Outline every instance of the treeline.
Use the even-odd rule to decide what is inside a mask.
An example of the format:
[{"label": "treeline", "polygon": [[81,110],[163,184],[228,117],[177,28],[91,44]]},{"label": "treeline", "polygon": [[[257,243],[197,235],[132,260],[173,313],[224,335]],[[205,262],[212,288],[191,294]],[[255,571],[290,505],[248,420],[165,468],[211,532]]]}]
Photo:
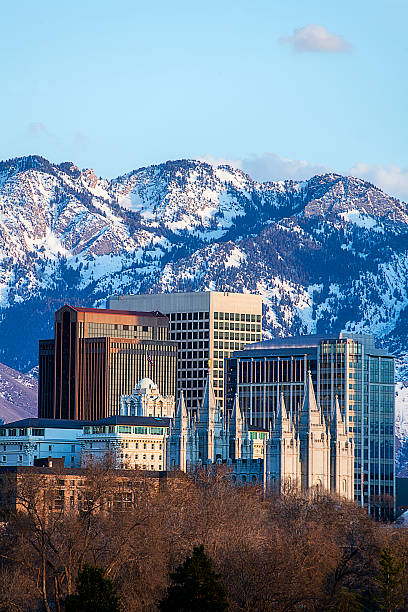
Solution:
[{"label": "treeline", "polygon": [[[339,611],[407,610],[408,530],[394,525],[376,523],[356,504],[325,495],[303,496],[288,494],[281,498],[264,496],[261,488],[235,486],[222,468],[211,476],[203,470],[192,477],[184,475],[167,479],[164,484],[153,486],[142,472],[135,471],[124,488],[112,470],[93,466],[82,477],[82,507],[59,512],[55,510],[55,498],[58,494],[58,474],[55,480],[38,475],[25,477],[17,491],[18,511],[8,512],[4,505],[0,534],[0,611],[65,611],[65,604],[80,598],[76,590],[85,573],[101,574],[118,599],[122,612],[148,612],[164,608],[171,579],[178,575],[177,597],[183,597],[182,578],[198,551],[205,551],[204,570],[210,578],[212,570],[224,590],[228,608],[210,608],[244,612]],[[94,590],[88,583],[87,589],[92,594]]]}]

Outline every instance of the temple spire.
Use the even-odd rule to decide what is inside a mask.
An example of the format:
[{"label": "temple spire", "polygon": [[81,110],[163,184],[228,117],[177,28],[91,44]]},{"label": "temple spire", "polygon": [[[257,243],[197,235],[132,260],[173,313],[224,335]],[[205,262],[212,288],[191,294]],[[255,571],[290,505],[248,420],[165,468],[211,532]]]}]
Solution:
[{"label": "temple spire", "polygon": [[346,435],[345,424],[345,420],[342,415],[338,398],[337,394],[335,400],[332,412],[331,419],[331,430],[333,437],[337,437],[340,435]]},{"label": "temple spire", "polygon": [[230,423],[230,431],[236,433],[242,433],[243,427],[243,422],[242,415],[240,407],[238,394],[235,394],[233,408]]},{"label": "temple spire", "polygon": [[302,405],[299,424],[302,426],[322,426],[321,414],[319,408],[318,408],[315,394],[310,369],[307,373],[307,378],[305,384],[305,393]]}]

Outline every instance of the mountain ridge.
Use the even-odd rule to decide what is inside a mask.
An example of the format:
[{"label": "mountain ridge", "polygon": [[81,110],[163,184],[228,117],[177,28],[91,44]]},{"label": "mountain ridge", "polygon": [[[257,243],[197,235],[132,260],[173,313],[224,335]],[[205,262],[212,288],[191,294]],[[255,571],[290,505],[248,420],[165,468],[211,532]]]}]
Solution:
[{"label": "mountain ridge", "polygon": [[[60,303],[59,293],[71,299],[99,305],[112,293],[181,288],[199,289],[214,283],[217,288],[263,292],[266,302],[267,334],[298,333],[344,325],[364,329],[372,328],[382,339],[395,330],[401,314],[404,330],[408,290],[403,278],[407,268],[408,206],[364,180],[332,173],[317,175],[306,181],[257,182],[244,172],[225,165],[215,166],[195,160],[176,160],[137,169],[110,180],[97,177],[92,169],[81,170],[72,162],[53,164],[41,156],[34,155],[0,162],[0,310],[3,314],[0,329],[6,329],[11,309],[18,313],[28,301],[50,316],[50,305]],[[36,364],[33,354],[25,360],[5,355],[0,349],[0,358],[24,371]],[[389,324],[380,321],[380,306],[385,307],[389,310]],[[363,314],[367,309],[375,312],[371,324]],[[378,280],[382,284],[376,299],[372,292]],[[47,309],[35,302],[46,300]],[[396,344],[391,336],[386,342]],[[350,317],[342,316],[345,308]],[[390,293],[392,284],[395,300]]]},{"label": "mountain ridge", "polygon": [[[196,160],[174,160],[133,170],[113,179],[98,178],[92,169],[80,169],[72,162],[54,163],[35,155],[0,162],[0,361],[17,370],[28,371],[38,363],[38,338],[53,337],[53,312],[65,302],[81,305],[105,306],[108,295],[141,292],[214,289],[261,293],[264,301],[265,337],[311,333],[331,333],[344,330],[375,333],[381,346],[394,352],[398,359],[398,379],[408,381],[408,205],[362,179],[330,173],[315,176],[305,181],[256,182],[244,172],[225,165],[216,166]],[[403,440],[406,426],[401,426]]]}]

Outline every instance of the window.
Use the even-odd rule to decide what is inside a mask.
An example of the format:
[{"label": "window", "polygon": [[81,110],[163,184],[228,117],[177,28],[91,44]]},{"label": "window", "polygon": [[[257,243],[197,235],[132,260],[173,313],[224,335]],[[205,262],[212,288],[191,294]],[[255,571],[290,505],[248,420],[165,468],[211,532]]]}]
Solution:
[{"label": "window", "polygon": [[[48,448],[48,449],[51,453],[52,449],[52,445],[49,445]],[[92,445],[91,446],[92,448]]]},{"label": "window", "polygon": [[130,426],[118,426],[118,432],[123,433],[132,433],[132,427]]},{"label": "window", "polygon": [[96,434],[101,434],[105,433],[105,427],[103,426],[94,426],[93,429],[93,433]]}]

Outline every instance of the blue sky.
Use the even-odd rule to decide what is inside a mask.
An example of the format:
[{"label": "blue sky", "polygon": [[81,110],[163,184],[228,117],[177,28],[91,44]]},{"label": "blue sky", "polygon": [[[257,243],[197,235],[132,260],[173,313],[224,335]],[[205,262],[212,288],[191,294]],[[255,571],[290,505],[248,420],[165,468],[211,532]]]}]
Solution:
[{"label": "blue sky", "polygon": [[229,160],[259,179],[303,178],[328,168],[369,178],[389,191],[408,199],[407,119],[408,95],[408,39],[405,31],[408,20],[407,0],[279,0],[174,2],[66,0],[33,2],[25,0],[2,5],[0,28],[1,80],[0,113],[0,160],[36,152],[55,162],[70,160],[82,167],[93,167],[98,175],[113,177],[141,166],[179,158],[204,158],[212,161]]}]

